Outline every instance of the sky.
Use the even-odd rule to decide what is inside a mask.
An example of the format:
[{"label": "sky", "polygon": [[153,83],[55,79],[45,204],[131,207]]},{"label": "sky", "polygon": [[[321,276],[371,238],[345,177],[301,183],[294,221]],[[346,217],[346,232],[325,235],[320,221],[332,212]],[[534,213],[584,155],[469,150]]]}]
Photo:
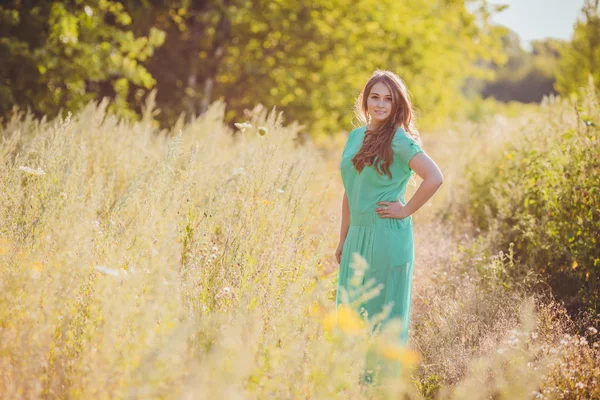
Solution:
[{"label": "sky", "polygon": [[574,25],[579,16],[584,0],[488,0],[492,4],[506,4],[510,7],[495,15],[493,19],[495,22],[506,26],[518,33],[521,38],[524,47],[528,47],[529,41],[548,37],[564,39],[571,39]]}]

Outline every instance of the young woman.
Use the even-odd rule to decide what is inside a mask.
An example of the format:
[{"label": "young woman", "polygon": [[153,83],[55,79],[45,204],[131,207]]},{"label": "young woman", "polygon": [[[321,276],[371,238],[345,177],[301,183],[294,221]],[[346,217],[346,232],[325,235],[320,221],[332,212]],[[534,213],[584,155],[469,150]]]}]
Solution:
[{"label": "young woman", "polygon": [[[342,302],[343,292],[347,290],[354,273],[351,264],[355,252],[367,261],[368,267],[359,280],[364,283],[372,279],[383,288],[376,297],[361,305],[361,311],[371,317],[383,311],[384,304],[391,304],[391,311],[387,319],[377,326],[381,326],[392,318],[400,318],[403,326],[399,340],[401,344],[407,344],[414,259],[414,243],[412,215],[430,199],[443,182],[443,176],[437,165],[422,149],[419,135],[414,126],[414,115],[408,91],[402,80],[392,72],[377,70],[367,82],[357,100],[355,109],[358,118],[364,125],[351,131],[343,151],[340,167],[345,191],[342,204],[342,219],[339,244],[336,251],[336,258],[339,264],[336,307]],[[414,172],[424,180],[408,202],[404,198],[407,185]],[[367,382],[372,380],[369,369],[364,377]]]}]

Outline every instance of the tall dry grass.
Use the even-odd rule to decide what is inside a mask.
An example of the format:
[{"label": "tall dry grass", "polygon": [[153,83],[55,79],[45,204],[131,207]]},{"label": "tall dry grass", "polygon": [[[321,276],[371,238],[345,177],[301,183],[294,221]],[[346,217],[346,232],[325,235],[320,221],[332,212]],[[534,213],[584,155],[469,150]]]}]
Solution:
[{"label": "tall dry grass", "polygon": [[[299,143],[295,138],[302,127],[296,124],[283,125],[282,115],[259,106],[248,113],[249,128],[232,132],[222,122],[225,104],[215,102],[207,113],[186,124],[181,121],[169,131],[158,131],[152,123],[153,104],[150,100],[141,123],[130,123],[106,114],[106,103],[93,104],[63,120],[38,121],[25,114],[15,115],[0,132],[0,390],[1,398],[311,398],[453,398],[462,399],[551,397],[550,387],[558,393],[574,374],[562,376],[557,364],[598,357],[593,348],[565,341],[569,320],[558,306],[545,304],[520,292],[484,283],[470,267],[474,261],[463,250],[474,238],[455,235],[456,230],[439,216],[460,177],[460,162],[448,151],[451,139],[456,153],[470,148],[469,133],[482,127],[467,127],[457,133],[424,138],[426,148],[447,174],[443,192],[415,215],[417,248],[410,347],[420,354],[421,362],[409,351],[388,346],[387,357],[400,360],[407,368],[402,380],[368,388],[358,385],[368,348],[376,342],[353,314],[334,319],[335,271],[333,251],[338,239],[342,187],[337,164],[344,136],[335,134],[328,141]],[[502,139],[506,131],[521,129],[518,121],[486,130],[486,137]],[[500,257],[490,262],[490,268],[507,268]],[[565,351],[553,353],[562,340]]]}]

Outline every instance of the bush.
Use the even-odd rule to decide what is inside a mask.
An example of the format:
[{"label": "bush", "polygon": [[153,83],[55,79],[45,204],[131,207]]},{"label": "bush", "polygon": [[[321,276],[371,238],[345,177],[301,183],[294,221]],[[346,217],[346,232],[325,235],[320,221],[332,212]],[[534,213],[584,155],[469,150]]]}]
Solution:
[{"label": "bush", "polygon": [[466,169],[465,200],[459,211],[470,218],[476,228],[493,237],[491,251],[506,250],[513,242],[515,256],[519,262],[511,271],[516,282],[532,271],[544,276],[558,299],[563,300],[570,311],[586,309],[593,312],[600,311],[600,189],[600,134],[598,130],[599,112],[597,95],[590,87],[580,103],[571,108],[565,101],[547,101],[541,107],[537,118],[532,119],[529,129],[490,156],[489,153],[471,162],[479,167]]}]

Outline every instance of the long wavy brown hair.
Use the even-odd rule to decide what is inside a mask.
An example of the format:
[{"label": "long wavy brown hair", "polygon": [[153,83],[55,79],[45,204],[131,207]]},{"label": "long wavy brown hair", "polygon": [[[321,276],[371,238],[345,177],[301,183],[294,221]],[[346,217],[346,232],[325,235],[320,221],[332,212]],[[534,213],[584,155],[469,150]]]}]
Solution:
[{"label": "long wavy brown hair", "polygon": [[383,70],[376,70],[368,81],[358,97],[355,106],[355,113],[358,120],[364,125],[370,125],[370,117],[368,113],[367,102],[372,88],[376,83],[381,82],[387,86],[392,96],[392,109],[389,117],[385,120],[375,129],[367,128],[361,148],[353,158],[352,161],[357,171],[361,172],[364,167],[372,165],[377,156],[375,170],[381,175],[385,174],[392,178],[390,167],[393,161],[392,141],[397,130],[401,126],[421,146],[420,136],[415,126],[415,113],[412,106],[409,92],[403,80],[391,71]]}]

